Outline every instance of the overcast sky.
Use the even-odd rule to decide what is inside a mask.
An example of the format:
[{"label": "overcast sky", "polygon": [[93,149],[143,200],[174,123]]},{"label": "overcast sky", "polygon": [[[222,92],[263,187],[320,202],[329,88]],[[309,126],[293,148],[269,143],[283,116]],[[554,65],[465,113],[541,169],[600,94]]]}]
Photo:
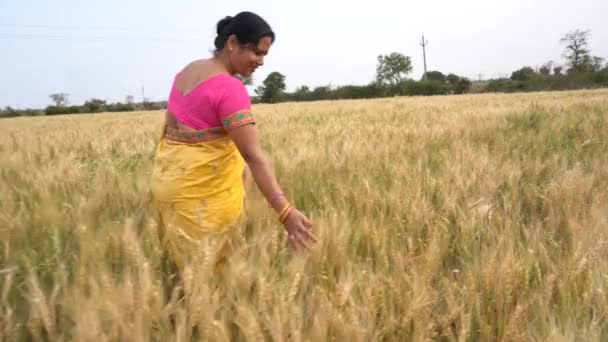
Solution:
[{"label": "overcast sky", "polygon": [[506,76],[523,65],[539,66],[549,60],[562,63],[560,37],[568,31],[579,28],[592,30],[590,49],[595,56],[608,57],[608,0],[511,0],[507,1],[479,0],[372,1],[320,0],[297,1],[272,0],[244,1],[133,0],[0,0],[0,106],[43,108],[50,103],[49,94],[57,92],[69,93],[70,104],[80,104],[92,97],[122,102],[129,93],[141,101],[143,85],[146,98],[166,101],[173,75],[193,59],[209,57],[215,35],[215,23],[223,17],[245,10],[256,12],[267,20],[278,36],[263,67],[254,76],[256,87],[272,70],[284,73],[289,91],[301,85],[316,86],[324,85],[367,84],[374,78],[377,55],[397,51],[412,57],[414,69],[411,77],[419,79],[423,70],[422,52],[419,43],[423,31],[429,41],[427,48],[428,69],[467,76],[473,79]]}]

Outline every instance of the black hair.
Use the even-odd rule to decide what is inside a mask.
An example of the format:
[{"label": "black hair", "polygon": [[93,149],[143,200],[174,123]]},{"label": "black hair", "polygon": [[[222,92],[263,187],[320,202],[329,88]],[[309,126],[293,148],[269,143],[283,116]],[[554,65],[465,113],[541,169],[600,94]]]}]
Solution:
[{"label": "black hair", "polygon": [[273,44],[275,40],[275,34],[268,23],[262,18],[256,14],[251,12],[241,12],[234,17],[228,16],[220,20],[217,24],[217,36],[214,43],[216,48],[215,53],[216,55],[224,48],[229,36],[235,34],[240,45],[251,45],[256,46],[263,37],[271,37]]}]

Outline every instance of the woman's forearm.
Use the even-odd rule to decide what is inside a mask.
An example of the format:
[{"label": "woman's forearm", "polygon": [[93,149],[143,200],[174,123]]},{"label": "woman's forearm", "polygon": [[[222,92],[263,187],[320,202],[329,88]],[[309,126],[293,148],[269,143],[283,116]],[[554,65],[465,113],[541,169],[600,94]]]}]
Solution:
[{"label": "woman's forearm", "polygon": [[275,197],[274,196],[282,192],[282,191],[277,181],[269,159],[263,155],[259,155],[254,158],[250,158],[247,162],[255,182],[258,187],[264,196],[270,203],[278,213],[288,201],[283,196]]}]

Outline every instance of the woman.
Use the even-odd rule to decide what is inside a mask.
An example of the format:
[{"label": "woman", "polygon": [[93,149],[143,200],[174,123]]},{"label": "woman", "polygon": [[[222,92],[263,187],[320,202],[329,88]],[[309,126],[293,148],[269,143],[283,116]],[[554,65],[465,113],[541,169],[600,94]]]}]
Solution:
[{"label": "woman", "polygon": [[245,193],[244,183],[246,162],[257,185],[287,231],[289,243],[296,249],[309,248],[316,240],[312,233],[312,223],[285,198],[276,180],[269,162],[262,151],[248,93],[242,82],[233,76],[250,77],[263,62],[275,38],[275,34],[264,20],[254,13],[243,12],[233,17],[227,17],[218,22],[215,43],[216,50],[212,59],[193,61],[175,76],[168,103],[164,135],[157,148],[151,186],[155,206],[158,210],[160,227],[163,244],[179,270],[213,241],[214,253],[225,254],[227,236],[230,229],[241,222],[243,217]]}]

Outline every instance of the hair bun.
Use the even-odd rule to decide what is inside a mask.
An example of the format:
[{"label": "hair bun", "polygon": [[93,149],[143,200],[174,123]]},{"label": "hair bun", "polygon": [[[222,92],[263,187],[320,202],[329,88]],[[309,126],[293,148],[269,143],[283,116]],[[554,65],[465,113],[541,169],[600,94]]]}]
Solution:
[{"label": "hair bun", "polygon": [[225,18],[220,20],[217,24],[217,34],[219,35],[225,28],[227,26],[232,22],[233,18],[232,16],[226,16]]}]

